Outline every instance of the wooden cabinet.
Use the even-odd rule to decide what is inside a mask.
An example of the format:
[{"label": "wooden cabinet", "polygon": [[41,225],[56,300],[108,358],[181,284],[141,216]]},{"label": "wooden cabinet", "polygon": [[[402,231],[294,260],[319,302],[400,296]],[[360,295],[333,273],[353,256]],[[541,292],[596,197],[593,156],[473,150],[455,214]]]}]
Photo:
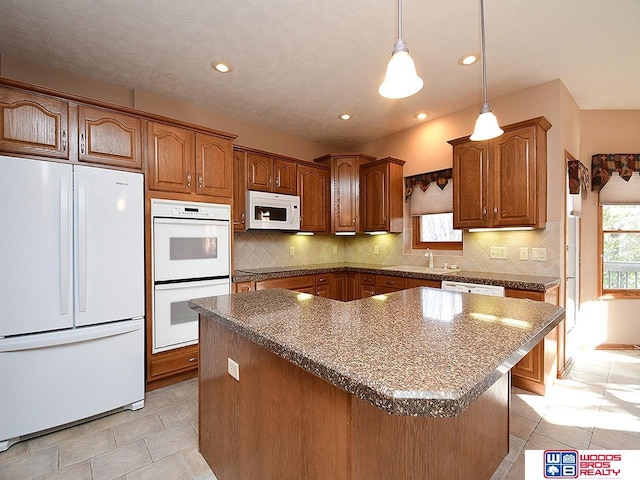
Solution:
[{"label": "wooden cabinet", "polygon": [[359,289],[358,280],[358,274],[354,272],[344,272],[343,275],[343,295],[342,300],[347,302],[361,298]]},{"label": "wooden cabinet", "polygon": [[359,294],[358,298],[362,299],[365,298],[376,295],[376,274],[359,274]]},{"label": "wooden cabinet", "polygon": [[441,280],[416,279],[414,278],[405,278],[405,288],[409,289],[419,287],[428,287],[437,289],[441,288]]},{"label": "wooden cabinet", "polygon": [[296,174],[296,162],[262,153],[254,152],[247,152],[247,189],[293,195],[297,195]]},{"label": "wooden cabinet", "polygon": [[315,294],[315,280],[314,275],[303,275],[299,276],[296,276],[264,280],[256,282],[256,290],[259,290],[275,288],[282,288],[306,293]]},{"label": "wooden cabinet", "polygon": [[404,181],[402,171],[405,162],[392,157],[383,158],[360,166],[360,213],[363,232],[382,231],[393,233],[401,233],[403,228],[403,203]]},{"label": "wooden cabinet", "polygon": [[405,278],[403,277],[388,275],[376,275],[376,294],[380,294],[391,293],[405,289]]},{"label": "wooden cabinet", "polygon": [[359,200],[360,165],[373,161],[375,157],[362,154],[334,154],[317,158],[313,161],[330,166],[330,221],[331,233],[350,232],[362,232],[360,221]]},{"label": "wooden cabinet", "polygon": [[533,119],[504,127],[505,133],[501,136],[491,140],[482,142],[473,142],[467,137],[449,141],[453,148],[454,228],[459,229],[494,227],[529,227],[544,228],[546,221],[546,175],[547,151],[546,132],[552,126],[543,116]]},{"label": "wooden cabinet", "polygon": [[78,160],[82,162],[98,163],[108,165],[138,169],[142,169],[142,150],[141,146],[142,138],[141,132],[142,128],[142,120],[138,117],[95,107],[83,105],[78,105]]},{"label": "wooden cabinet", "polygon": [[50,157],[69,160],[69,103],[64,100],[11,89],[0,88],[0,150],[5,152]]},{"label": "wooden cabinet", "polygon": [[328,168],[320,165],[306,164],[300,163],[297,167],[297,188],[300,199],[300,230],[304,232],[329,233],[329,214],[328,210],[329,194],[329,172]]},{"label": "wooden cabinet", "polygon": [[[512,368],[511,372],[513,385],[526,390],[543,395],[556,377],[559,369],[558,362],[563,357],[558,355],[562,332],[560,325],[554,329]],[[545,292],[505,289],[505,296],[547,302],[558,306],[559,296],[559,286],[555,286]]]},{"label": "wooden cabinet", "polygon": [[234,148],[233,153],[233,197],[232,206],[233,226],[234,232],[246,230],[246,193],[247,189],[246,184],[246,152]]},{"label": "wooden cabinet", "polygon": [[322,274],[315,274],[315,295],[326,298],[334,298],[335,294],[334,291],[333,278],[333,274],[329,273]]},{"label": "wooden cabinet", "polygon": [[147,131],[148,181],[149,189],[179,193],[193,193],[200,195],[229,198],[232,196],[233,166],[230,140],[174,126],[156,122],[148,122]]},{"label": "wooden cabinet", "polygon": [[232,285],[232,289],[233,293],[244,293],[246,292],[255,290],[255,283],[252,281],[245,281],[241,282],[234,282]]},{"label": "wooden cabinet", "polygon": [[199,356],[198,345],[194,345],[152,355],[147,355],[147,391],[152,390],[197,376],[198,372]]}]

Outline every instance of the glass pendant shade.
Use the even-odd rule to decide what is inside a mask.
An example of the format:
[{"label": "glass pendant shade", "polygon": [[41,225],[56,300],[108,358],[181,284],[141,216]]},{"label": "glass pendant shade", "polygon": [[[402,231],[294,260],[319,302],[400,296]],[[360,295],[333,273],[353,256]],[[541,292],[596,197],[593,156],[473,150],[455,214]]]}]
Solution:
[{"label": "glass pendant shade", "polygon": [[496,117],[487,103],[484,103],[479,116],[476,121],[474,130],[469,139],[473,141],[481,141],[495,138],[503,134],[504,132],[499,125]]},{"label": "glass pendant shade", "polygon": [[384,81],[379,88],[379,92],[381,96],[392,99],[403,98],[410,96],[420,91],[423,86],[423,81],[417,74],[413,60],[409,54],[408,50],[395,50],[388,64]]}]

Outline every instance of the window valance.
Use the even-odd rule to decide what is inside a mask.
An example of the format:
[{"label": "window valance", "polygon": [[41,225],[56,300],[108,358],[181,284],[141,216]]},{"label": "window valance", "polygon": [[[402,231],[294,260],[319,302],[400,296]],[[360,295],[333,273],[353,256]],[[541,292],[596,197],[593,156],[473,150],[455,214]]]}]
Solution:
[{"label": "window valance", "polygon": [[600,191],[608,181],[613,173],[616,171],[623,180],[628,181],[634,172],[640,173],[640,153],[634,154],[597,154],[592,156],[592,191]]},{"label": "window valance", "polygon": [[585,197],[590,185],[590,177],[588,168],[579,160],[568,160],[567,164],[569,183],[569,193],[573,195],[581,195]]},{"label": "window valance", "polygon": [[442,190],[447,186],[449,180],[452,179],[452,168],[420,174],[408,177],[405,177],[405,201],[408,202],[416,185],[420,186],[421,190],[425,193],[428,188],[430,183],[435,182],[438,187]]}]

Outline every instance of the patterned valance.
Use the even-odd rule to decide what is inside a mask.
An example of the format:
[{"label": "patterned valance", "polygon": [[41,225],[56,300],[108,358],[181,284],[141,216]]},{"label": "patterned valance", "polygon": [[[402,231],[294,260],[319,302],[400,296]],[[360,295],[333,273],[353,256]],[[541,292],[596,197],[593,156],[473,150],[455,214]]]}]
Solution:
[{"label": "patterned valance", "polygon": [[569,192],[573,195],[582,194],[585,198],[589,188],[590,180],[589,170],[587,168],[580,160],[568,160],[567,164],[569,183]]},{"label": "patterned valance", "polygon": [[405,201],[408,202],[416,185],[419,185],[422,191],[424,192],[428,189],[430,182],[435,182],[438,187],[442,190],[445,188],[452,176],[452,168],[420,174],[405,178]]},{"label": "patterned valance", "polygon": [[618,172],[619,176],[628,182],[634,172],[640,173],[640,153],[635,154],[597,154],[592,156],[592,191],[600,191],[604,186],[614,172]]}]

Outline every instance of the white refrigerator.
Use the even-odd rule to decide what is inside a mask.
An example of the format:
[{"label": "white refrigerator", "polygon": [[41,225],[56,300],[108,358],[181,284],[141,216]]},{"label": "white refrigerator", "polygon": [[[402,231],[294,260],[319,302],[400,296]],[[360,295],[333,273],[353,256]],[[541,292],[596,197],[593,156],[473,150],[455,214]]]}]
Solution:
[{"label": "white refrigerator", "polygon": [[76,165],[0,156],[0,230],[0,408],[0,452],[25,437],[120,408],[139,409],[144,405],[144,199],[142,174]]}]

